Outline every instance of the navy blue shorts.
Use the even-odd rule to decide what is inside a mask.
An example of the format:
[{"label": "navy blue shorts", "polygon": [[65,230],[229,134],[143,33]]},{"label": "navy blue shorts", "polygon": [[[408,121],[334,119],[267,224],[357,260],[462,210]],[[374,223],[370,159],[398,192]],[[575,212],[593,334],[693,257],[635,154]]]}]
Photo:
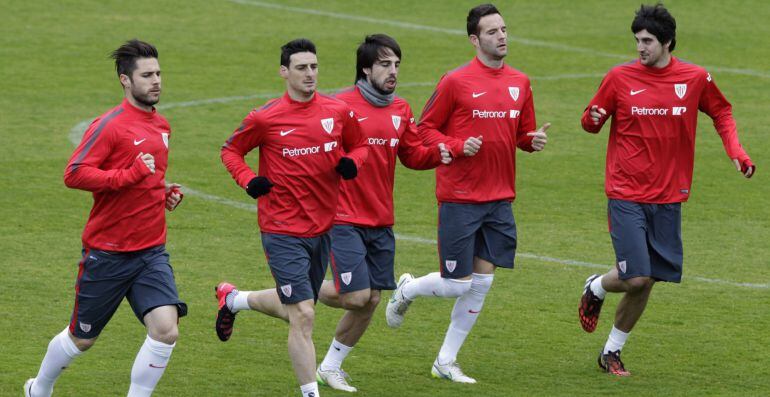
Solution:
[{"label": "navy blue shorts", "polygon": [[154,308],[169,305],[176,305],[179,317],[187,315],[187,305],[179,299],[172,268],[164,244],[144,250],[124,253],[84,249],[76,284],[76,299],[69,327],[70,332],[79,339],[90,339],[98,336],[114,314],[125,296],[137,317],[143,323],[144,316]]},{"label": "navy blue shorts", "polygon": [[280,301],[284,304],[293,304],[310,299],[317,301],[319,292],[323,282],[329,258],[330,246],[330,240],[328,234],[310,238],[297,237],[286,235],[270,233],[262,233],[262,245],[275,282]]},{"label": "navy blue shorts", "polygon": [[498,267],[513,268],[517,241],[516,227],[511,204],[507,201],[498,201],[480,204],[439,203],[438,243],[441,274],[443,278],[457,279],[469,276],[473,271],[473,258],[478,257],[493,264]]},{"label": "navy blue shorts", "polygon": [[378,290],[392,290],[396,288],[394,277],[395,238],[391,227],[376,228],[367,228],[348,225],[335,225],[330,232],[332,253],[331,258],[332,274],[335,287],[338,293],[346,293],[370,288]]},{"label": "navy blue shorts", "polygon": [[681,203],[663,204],[649,204],[610,199],[608,203],[608,211],[610,232],[616,256],[616,264],[620,279],[628,279],[636,277],[650,277],[658,281],[681,282],[683,255],[681,235]]}]

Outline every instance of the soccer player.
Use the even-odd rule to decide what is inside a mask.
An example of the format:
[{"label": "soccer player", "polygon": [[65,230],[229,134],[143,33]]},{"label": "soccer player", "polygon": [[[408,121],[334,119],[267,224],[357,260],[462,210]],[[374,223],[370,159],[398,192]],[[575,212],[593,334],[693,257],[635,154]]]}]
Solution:
[{"label": "soccer player", "polygon": [[511,203],[515,197],[515,148],[530,152],[543,150],[547,141],[547,124],[536,130],[535,112],[529,78],[525,74],[506,65],[503,60],[507,53],[507,31],[503,18],[492,4],[484,4],[471,9],[467,18],[467,32],[477,56],[469,63],[445,74],[425,106],[419,126],[426,143],[444,142],[454,159],[450,166],[436,168],[436,193],[439,204],[439,221],[438,232],[440,271],[415,279],[409,274],[402,275],[386,309],[386,317],[389,327],[400,327],[409,304],[418,297],[435,296],[456,299],[445,339],[431,370],[432,376],[462,383],[476,383],[475,379],[464,374],[456,362],[458,352],[480,313],[486,295],[491,287],[496,267],[513,268],[517,237]]},{"label": "soccer player", "polygon": [[345,309],[328,352],[317,370],[317,380],[335,389],[353,392],[357,389],[348,384],[346,374],[341,368],[342,362],[363,335],[380,300],[381,290],[395,289],[394,268],[395,240],[392,228],[394,222],[393,199],[394,176],[397,156],[407,168],[426,169],[450,162],[451,158],[441,143],[431,148],[422,146],[411,109],[407,102],[394,94],[401,60],[401,50],[395,39],[383,34],[375,34],[366,37],[357,50],[355,86],[334,95],[349,105],[356,113],[362,132],[370,149],[366,164],[361,168],[357,179],[341,182],[336,216],[331,231],[331,263],[333,280],[323,281],[319,299],[329,306]]},{"label": "soccer player", "polygon": [[83,248],[75,290],[75,302],[69,326],[51,340],[37,376],[28,380],[24,386],[25,397],[51,396],[55,381],[73,360],[91,347],[125,297],[139,320],[146,327],[147,336],[135,359],[128,396],[150,396],[166,368],[178,335],[177,319],[187,314],[186,304],[179,299],[173,273],[165,247],[166,233],[165,210],[173,211],[182,199],[179,184],[165,184],[170,130],[168,122],[154,108],[161,94],[161,74],[156,47],[135,39],[125,43],[111,54],[126,98],[121,104],[94,120],[67,164],[63,180],[68,187],[93,192],[94,203],[82,236]]},{"label": "soccer player", "polygon": [[592,275],[586,281],[578,312],[582,328],[589,333],[595,330],[606,292],[624,293],[616,309],[614,324],[604,348],[599,353],[598,364],[604,371],[617,376],[629,376],[619,356],[630,332],[643,313],[654,284],[659,281],[680,283],[682,274],[681,203],[688,200],[692,181],[695,138],[698,110],[711,116],[728,155],[738,169],[747,179],[753,175],[755,167],[739,142],[730,104],[718,89],[709,73],[701,67],[678,59],[671,54],[676,45],[676,21],[662,4],[652,6],[642,5],[630,26],[636,40],[639,59],[612,68],[604,78],[596,94],[587,107],[581,119],[582,127],[588,132],[597,133],[608,119],[612,118],[606,161],[605,190],[608,197],[609,229],[616,257],[615,267],[603,275]]},{"label": "soccer player", "polygon": [[[224,342],[230,338],[236,313],[241,310],[255,310],[287,320],[289,324],[288,348],[293,367],[304,397],[319,397],[315,376],[316,362],[312,336],[315,304],[325,273],[330,250],[329,231],[335,216],[340,179],[354,179],[368,154],[355,113],[343,101],[316,93],[318,64],[315,45],[307,39],[296,39],[281,47],[280,74],[286,82],[286,94],[249,113],[222,148],[221,155],[223,163],[234,179],[251,197],[258,200],[258,220],[263,248],[276,284],[276,288],[260,291],[238,291],[233,284],[222,282],[215,288],[219,306],[216,324],[217,336]],[[259,176],[253,172],[243,157],[255,148],[259,148]]]}]

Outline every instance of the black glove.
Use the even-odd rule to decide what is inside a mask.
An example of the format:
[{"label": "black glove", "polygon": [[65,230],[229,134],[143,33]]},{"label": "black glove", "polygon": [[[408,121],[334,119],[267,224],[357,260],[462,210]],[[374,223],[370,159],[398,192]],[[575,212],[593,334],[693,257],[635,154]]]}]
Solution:
[{"label": "black glove", "polygon": [[247,186],[246,191],[251,197],[255,199],[270,192],[271,189],[274,185],[265,177],[261,176],[257,176],[250,180]]},{"label": "black glove", "polygon": [[345,180],[349,180],[355,178],[357,175],[357,168],[353,160],[346,157],[341,157],[338,164],[335,168],[336,172],[340,174]]}]

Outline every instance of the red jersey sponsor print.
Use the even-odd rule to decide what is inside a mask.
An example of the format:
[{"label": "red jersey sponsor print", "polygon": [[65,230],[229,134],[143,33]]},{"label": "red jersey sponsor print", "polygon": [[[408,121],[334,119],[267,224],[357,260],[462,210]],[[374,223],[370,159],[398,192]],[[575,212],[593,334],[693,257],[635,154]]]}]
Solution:
[{"label": "red jersey sponsor print", "polygon": [[[698,111],[702,111],[711,117],[729,158],[742,161],[750,159],[739,142],[730,104],[717,87],[710,74],[700,67],[672,57],[670,64],[663,68],[653,68],[642,65],[638,60],[614,67],[605,77],[596,94],[584,112],[581,122],[585,131],[597,133],[608,118],[612,116],[605,168],[605,190],[609,198],[645,203],[667,203],[684,202],[689,198],[692,181],[695,139]],[[606,110],[607,116],[602,118],[599,124],[594,124],[589,114],[590,108],[595,105]]]},{"label": "red jersey sponsor print", "polygon": [[[165,243],[166,235],[165,210],[165,173],[167,166],[170,129],[167,120],[154,110],[147,112],[135,107],[125,99],[121,104],[94,120],[87,130],[67,165],[64,176],[65,184],[69,187],[93,192],[94,203],[82,236],[83,244],[86,248],[110,251],[128,252],[140,250]],[[155,167],[154,175],[137,157],[148,153],[154,157]]]},{"label": "red jersey sponsor print", "polygon": [[[454,158],[449,166],[436,168],[436,193],[438,202],[479,203],[503,200],[513,200],[515,196],[515,158],[516,148],[532,152],[532,137],[525,135],[536,130],[535,112],[529,78],[523,73],[507,65],[497,69],[487,67],[475,57],[471,62],[443,76],[433,94],[425,106],[418,128],[428,147],[442,141],[446,143]],[[474,157],[463,157],[463,145],[466,138],[482,136],[482,147]]]},{"label": "red jersey sponsor print", "polygon": [[413,169],[427,169],[434,168],[441,164],[438,147],[423,147],[410,106],[404,99],[396,97],[391,105],[383,107],[372,106],[362,95],[357,87],[334,95],[348,104],[355,112],[366,144],[369,148],[368,160],[359,170],[356,179],[341,181],[335,224],[348,224],[365,227],[383,227],[392,226],[394,222],[393,196],[394,176],[397,156],[404,165]]},{"label": "red jersey sponsor print", "polygon": [[270,192],[258,199],[258,221],[261,231],[303,237],[316,237],[330,229],[335,215],[340,177],[334,169],[343,155],[352,159],[360,170],[366,160],[368,151],[355,114],[345,103],[337,99],[316,93],[309,102],[296,102],[286,94],[249,113],[238,128],[222,147],[221,156],[223,163],[239,186],[245,189],[249,181],[256,176],[245,160],[245,155],[255,148],[259,148],[259,175],[266,177],[274,184]]}]

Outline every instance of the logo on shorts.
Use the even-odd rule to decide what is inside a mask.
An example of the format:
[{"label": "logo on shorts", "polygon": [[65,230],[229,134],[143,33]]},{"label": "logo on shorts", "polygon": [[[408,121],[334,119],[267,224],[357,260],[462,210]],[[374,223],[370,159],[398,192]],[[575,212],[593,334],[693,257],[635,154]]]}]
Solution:
[{"label": "logo on shorts", "polygon": [[457,263],[457,261],[455,260],[446,260],[445,262],[445,266],[450,273],[454,271],[456,267]]},{"label": "logo on shorts", "polygon": [[292,288],[291,284],[287,284],[280,287],[280,288],[282,292],[286,297],[290,297],[292,293]]},{"label": "logo on shorts", "polygon": [[618,267],[619,269],[622,273],[626,273],[627,265],[626,261],[624,260],[618,262]]},{"label": "logo on shorts", "polygon": [[91,324],[87,324],[80,322],[79,321],[79,326],[81,330],[85,333],[91,332],[90,331],[92,327]]},{"label": "logo on shorts", "polygon": [[352,273],[350,272],[345,272],[347,273],[343,273],[340,275],[341,279],[345,285],[350,285],[350,283],[352,279]]}]

